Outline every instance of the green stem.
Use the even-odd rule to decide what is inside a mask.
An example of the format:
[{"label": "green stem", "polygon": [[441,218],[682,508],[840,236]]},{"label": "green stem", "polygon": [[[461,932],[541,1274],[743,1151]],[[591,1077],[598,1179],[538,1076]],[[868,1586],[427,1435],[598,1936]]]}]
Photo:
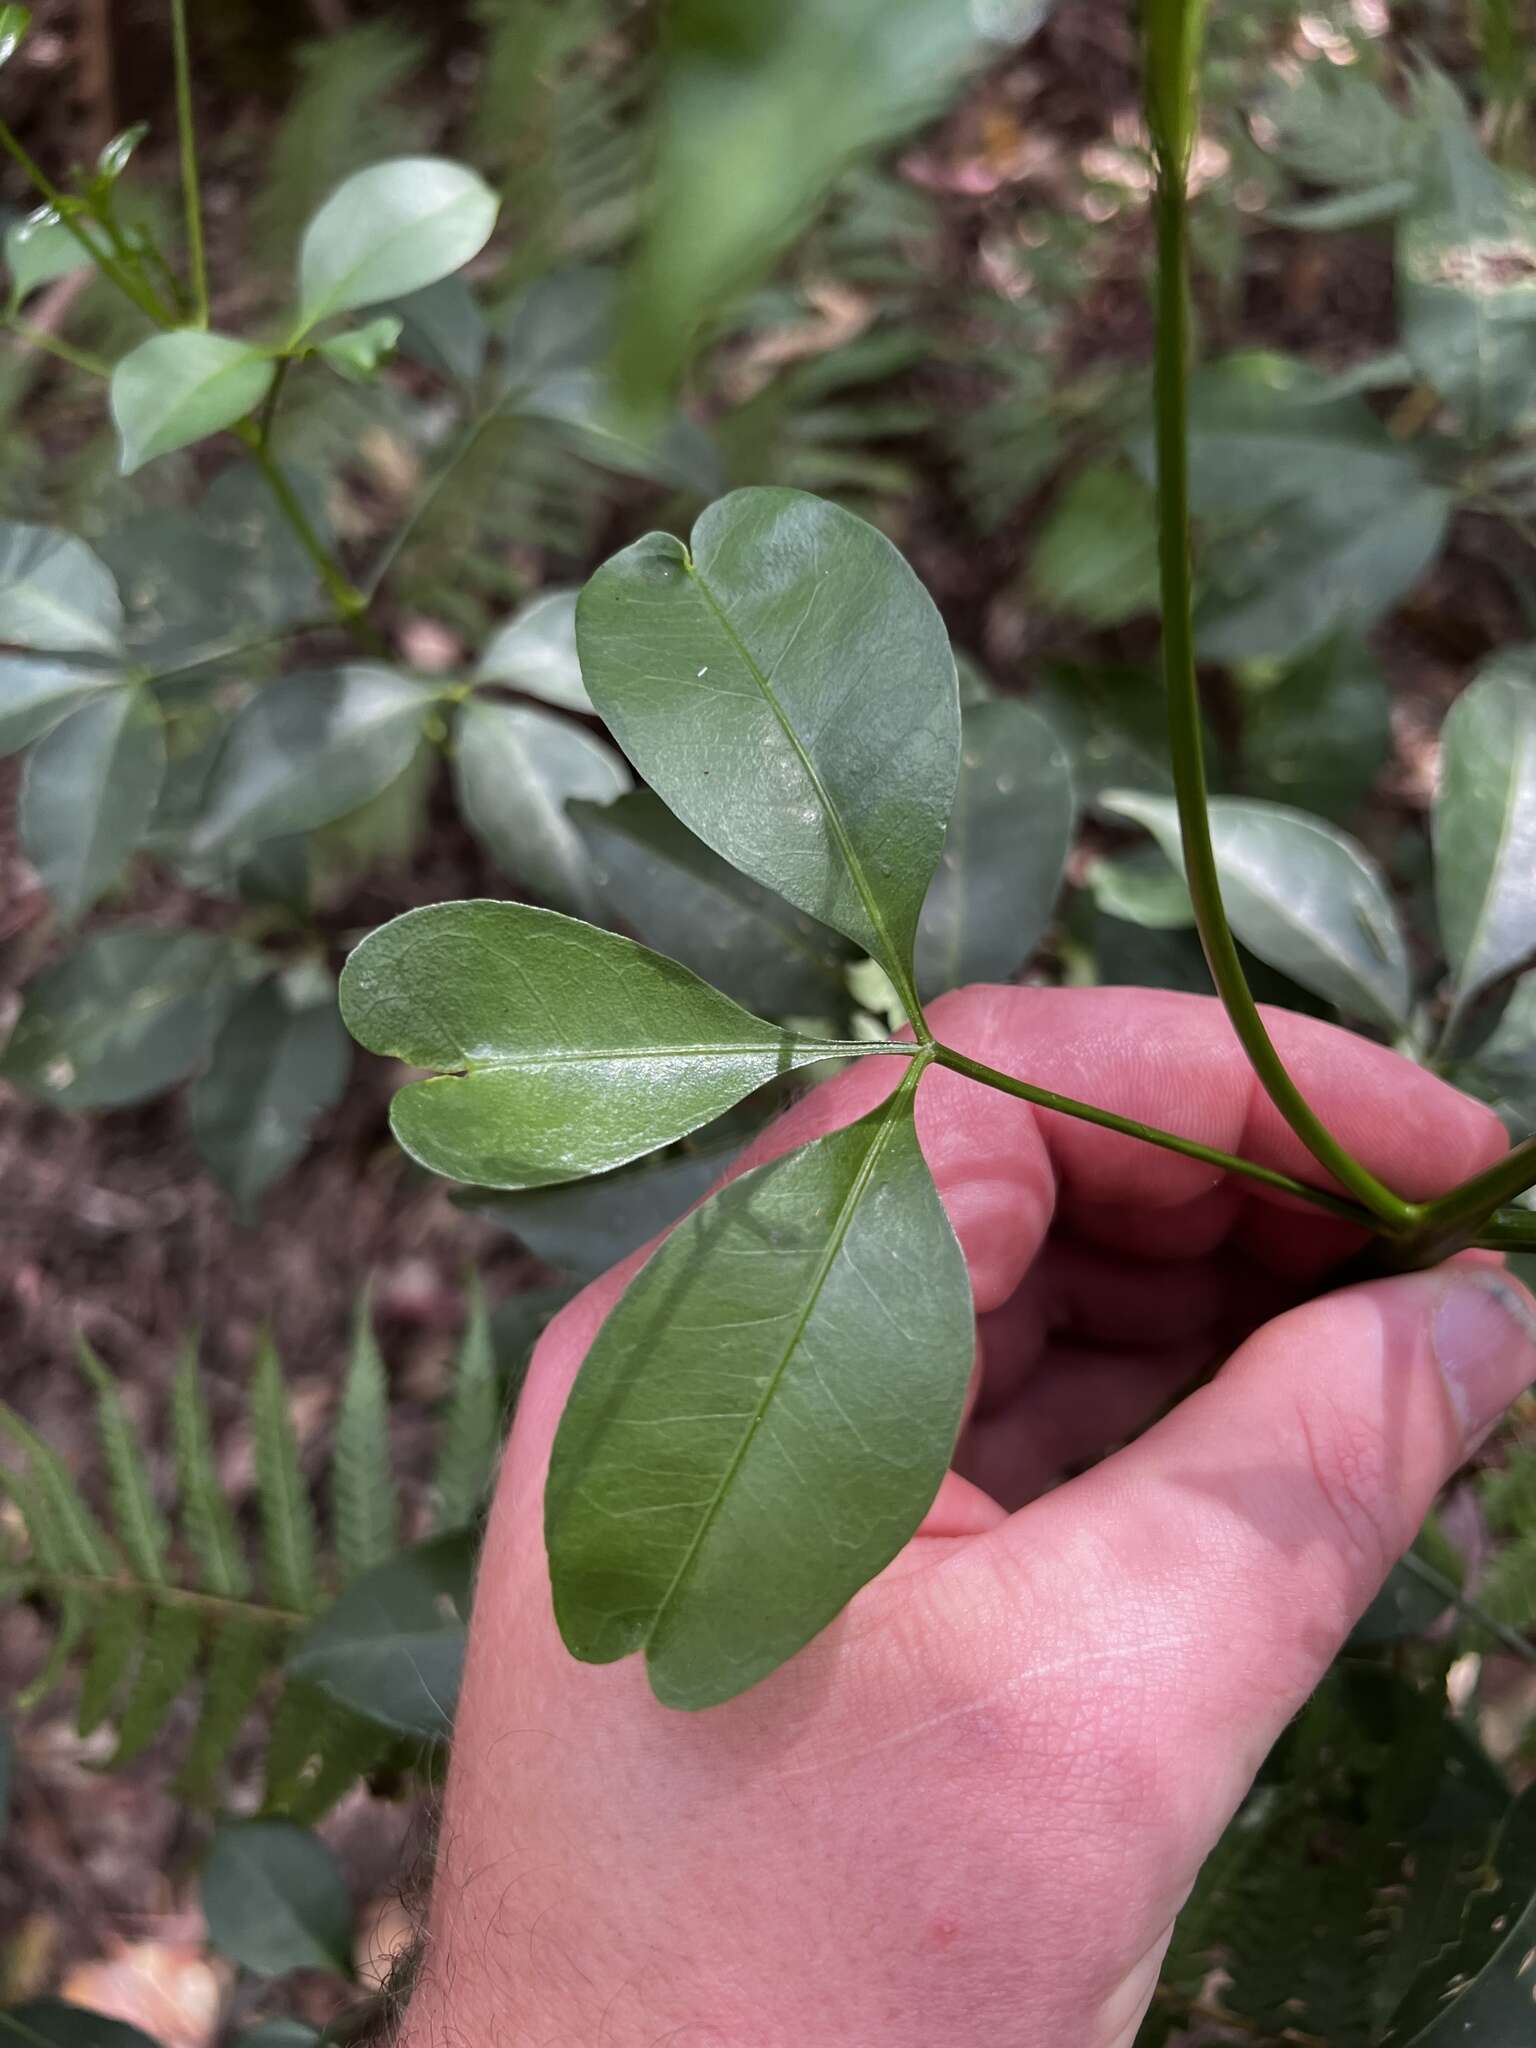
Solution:
[{"label": "green stem", "polygon": [[91,240],[76,217],[73,203],[54,185],[7,125],[0,120],[0,146],[15,160],[47,204],[54,209],[64,227],[80,245],[93,265],[158,326],[168,324],[158,300],[109,253]]},{"label": "green stem", "polygon": [[1417,1228],[1409,1234],[1409,1241],[1432,1247],[1441,1258],[1486,1235],[1490,1217],[1492,1230],[1507,1233],[1504,1248],[1536,1249],[1531,1238],[1516,1246],[1512,1241],[1518,1227],[1510,1216],[1494,1217],[1492,1213],[1536,1184],[1536,1137],[1523,1142],[1491,1166],[1423,1207]]},{"label": "green stem", "polygon": [[192,98],[186,0],[172,0],[173,47],[181,181],[195,325],[205,328],[208,324],[209,297]]},{"label": "green stem", "polygon": [[11,317],[5,323],[17,337],[29,346],[45,352],[95,378],[106,380],[110,378],[111,368],[103,360],[64,341]]},{"label": "green stem", "polygon": [[1536,1212],[1523,1207],[1502,1208],[1480,1226],[1475,1242],[1476,1248],[1536,1256]]},{"label": "green stem", "polygon": [[1528,1639],[1498,1620],[1473,1598],[1464,1594],[1454,1581],[1410,1549],[1402,1559],[1403,1566],[1470,1620],[1494,1637],[1503,1647],[1528,1664],[1536,1664],[1536,1647]]},{"label": "green stem", "polygon": [[287,477],[264,444],[255,425],[247,420],[238,422],[232,430],[249,451],[289,525],[318,572],[339,620],[376,643],[376,651],[382,651],[382,646],[362,622],[368,599],[350,581],[315,529]]},{"label": "green stem", "polygon": [[1171,753],[1188,882],[1199,933],[1216,988],[1243,1049],[1270,1098],[1319,1164],[1376,1216],[1399,1229],[1416,1221],[1417,1210],[1378,1180],[1327,1129],[1291,1079],[1256,1008],[1225,914],[1210,827],[1194,645],[1187,432],[1187,370],[1189,351],[1187,190],[1183,167],[1162,154],[1159,159],[1157,195],[1158,268],[1155,394],[1163,635]]},{"label": "green stem", "polygon": [[498,416],[494,409],[481,414],[470,424],[440,470],[420,496],[384,548],[366,583],[367,600],[370,606],[377,600],[384,584],[399,557],[441,496],[450,480]]},{"label": "green stem", "polygon": [[1230,1173],[1237,1174],[1311,1204],[1347,1222],[1368,1230],[1376,1227],[1374,1217],[1363,1208],[1285,1174],[1187,1138],[1021,1080],[975,1060],[941,1043],[935,1046],[934,1063],[1030,1103],[1154,1145]]},{"label": "green stem", "polygon": [[256,418],[256,430],[262,448],[270,448],[273,427],[283,389],[294,359],[288,356],[279,357],[273,379],[265,399]]}]

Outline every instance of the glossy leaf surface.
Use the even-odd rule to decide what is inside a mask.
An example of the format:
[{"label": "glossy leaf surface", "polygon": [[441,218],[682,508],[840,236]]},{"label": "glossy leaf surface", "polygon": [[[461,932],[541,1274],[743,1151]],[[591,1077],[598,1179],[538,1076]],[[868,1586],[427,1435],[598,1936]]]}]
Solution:
[{"label": "glossy leaf surface", "polygon": [[1076,814],[1067,754],[1044,719],[1017,700],[998,700],[968,707],[963,714],[961,772],[943,856],[921,912],[916,955],[918,989],[925,999],[970,982],[1006,980],[1032,952],[1047,925],[1060,888]]},{"label": "glossy leaf surface", "polygon": [[252,959],[248,950],[237,941],[209,933],[124,925],[93,935],[28,985],[20,1018],[0,1056],[0,1076],[47,1103],[70,1109],[108,1108],[140,1100],[176,1083],[200,1065]]},{"label": "glossy leaf surface", "polygon": [[111,412],[119,436],[121,474],[129,476],[155,457],[183,448],[240,420],[262,402],[276,373],[273,358],[243,341],[195,328],[154,335],[121,359],[113,371],[110,389]]},{"label": "glossy leaf surface", "polygon": [[579,828],[566,813],[566,804],[578,798],[606,804],[631,788],[629,768],[610,746],[569,719],[527,706],[493,702],[482,698],[466,702],[455,725],[454,772],[461,811],[475,835],[504,871],[555,908],[592,918],[598,912],[598,895],[591,862]]},{"label": "glossy leaf surface", "polygon": [[502,683],[567,710],[590,712],[592,707],[582,680],[576,642],[575,615],[578,591],[557,589],[542,591],[498,630],[484,650],[476,672],[477,681]]},{"label": "glossy leaf surface", "polygon": [[[684,823],[726,859],[865,948],[901,984],[908,983],[918,915],[942,848],[958,770],[959,715],[954,663],[940,616],[908,565],[879,531],[838,507],[794,491],[753,489],[735,493],[705,511],[687,547],[668,534],[647,535],[596,572],[578,604],[578,643],[588,692],[631,760]],[[870,691],[879,692],[879,717],[870,714]]]},{"label": "glossy leaf surface", "polygon": [[353,1056],[336,1007],[334,987],[325,974],[300,975],[297,971],[265,981],[246,994],[230,1013],[214,1045],[211,1062],[190,1091],[189,1112],[197,1150],[244,1216],[251,1216],[264,1193],[306,1149],[315,1120],[341,1097]]},{"label": "glossy leaf surface", "polygon": [[450,1733],[463,1661],[477,1542],[469,1532],[457,1531],[403,1551],[355,1580],[300,1643],[287,1661],[290,1674],[320,1688],[347,1707],[399,1733],[442,1741]]},{"label": "glossy leaf surface", "polygon": [[657,1698],[675,1707],[704,1708],[744,1691],[804,1646],[909,1539],[936,1494],[953,1449],[973,1358],[973,1319],[965,1265],[918,1144],[906,1087],[861,1122],[740,1177],[687,1218],[643,1268],[603,1327],[578,1377],[557,1434],[545,1507],[556,1615],[568,1648],[585,1660],[605,1663],[643,1648]]},{"label": "glossy leaf surface", "polygon": [[[71,2003],[52,1998],[42,1998],[0,2009],[0,2039],[10,2048],[159,2048],[159,2044],[137,2027]],[[0,9],[0,62],[4,55],[4,13],[18,10]]]},{"label": "glossy leaf surface", "polygon": [[97,674],[76,665],[23,655],[0,654],[0,756],[17,752],[50,730],[93,695],[118,684],[119,679],[111,674]]},{"label": "glossy leaf surface", "polygon": [[202,1900],[210,1940],[220,1951],[260,1975],[278,1975],[305,1967],[351,1974],[352,1910],[344,1879],[332,1853],[315,1834],[284,1820],[225,1822],[219,1828],[202,1875]]},{"label": "glossy leaf surface", "polygon": [[91,259],[51,206],[42,207],[22,221],[13,222],[5,231],[3,246],[6,266],[10,273],[13,298],[18,302],[43,285],[88,266]]},{"label": "glossy leaf surface", "polygon": [[165,727],[153,697],[144,690],[117,689],[102,692],[73,712],[33,747],[27,757],[19,809],[22,845],[64,921],[73,923],[114,883],[149,827],[166,769]]},{"label": "glossy leaf surface", "polygon": [[609,920],[620,921],[661,952],[679,961],[750,1009],[771,1014],[812,1015],[842,1008],[846,996],[842,973],[850,950],[840,937],[734,868],[689,831],[652,791],[640,789],[603,808],[588,804],[573,805],[572,817],[585,837]]},{"label": "glossy leaf surface", "polygon": [[481,251],[493,230],[498,209],[496,196],[474,170],[442,158],[409,157],[377,164],[348,178],[324,204],[305,230],[300,255],[300,316],[306,328],[331,315],[415,292],[459,269]]},{"label": "glossy leaf surface", "polygon": [[[1256,800],[1214,799],[1210,806],[1211,828],[1227,914],[1234,934],[1258,957],[1343,1010],[1391,1032],[1401,1028],[1408,1016],[1409,986],[1406,947],[1391,896],[1379,868],[1355,841],[1305,813]],[[1105,806],[1146,826],[1171,862],[1183,866],[1176,807],[1170,800],[1119,791]]]},{"label": "glossy leaf surface", "polygon": [[403,1090],[392,1103],[392,1128],[406,1151],[432,1170],[475,1185],[514,1188],[571,1180],[624,1163],[694,1130],[769,1080],[840,1049],[763,1024],[673,961],[629,941],[548,911],[508,903],[471,902],[431,906],[406,914],[371,935],[353,953],[341,977],[342,1014],[349,1030],[367,1048],[441,1073]]},{"label": "glossy leaf surface", "polygon": [[261,690],[233,721],[215,767],[193,845],[201,851],[309,830],[351,812],[402,774],[414,752],[434,695],[421,685],[384,667],[360,663],[329,671],[293,673]]},{"label": "glossy leaf surface", "polygon": [[1508,649],[1489,662],[1451,708],[1442,731],[1441,778],[1433,813],[1436,894],[1442,938],[1462,1002],[1536,953],[1536,647]]},{"label": "glossy leaf surface", "polygon": [[36,525],[0,523],[0,642],[14,642],[18,647],[52,653],[111,654],[118,648],[122,625],[122,604],[111,572],[84,542],[55,528]]}]

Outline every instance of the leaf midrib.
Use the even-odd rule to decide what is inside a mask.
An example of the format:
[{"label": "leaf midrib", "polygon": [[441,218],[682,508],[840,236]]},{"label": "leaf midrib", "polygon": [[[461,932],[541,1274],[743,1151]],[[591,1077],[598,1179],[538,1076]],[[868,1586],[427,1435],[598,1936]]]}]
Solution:
[{"label": "leaf midrib", "polygon": [[838,851],[871,924],[884,957],[881,964],[885,966],[915,1027],[921,1029],[921,1007],[907,967],[893,942],[883,913],[839,813],[808,751],[794,727],[771,684],[746,645],[739,631],[699,570],[691,552],[684,551],[686,569],[769,706],[803,768],[821,804]]},{"label": "leaf midrib", "polygon": [[801,1313],[745,1427],[740,1440],[664,1595],[658,1603],[645,1641],[648,1652],[674,1601],[678,1598],[776,1396],[813,1313],[898,1116],[910,1110],[916,1083],[922,1071],[920,1063],[910,1070],[901,1087],[882,1107],[878,1128],[873,1132],[866,1153],[832,1224],[825,1250],[814,1272]]},{"label": "leaf midrib", "polygon": [[562,1049],[505,1057],[480,1058],[464,1054],[464,1066],[438,1078],[453,1078],[460,1074],[536,1069],[552,1065],[573,1065],[682,1058],[758,1057],[769,1054],[809,1052],[814,1058],[855,1056],[879,1052],[904,1051],[910,1053],[915,1048],[878,1041],[813,1041],[785,1037],[753,1041],[734,1041],[722,1044],[675,1044],[625,1048]]}]

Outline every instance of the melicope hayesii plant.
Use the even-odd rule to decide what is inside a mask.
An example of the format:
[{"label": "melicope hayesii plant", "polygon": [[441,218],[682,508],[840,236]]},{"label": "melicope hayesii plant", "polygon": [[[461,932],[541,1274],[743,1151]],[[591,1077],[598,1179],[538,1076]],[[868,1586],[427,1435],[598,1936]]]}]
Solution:
[{"label": "melicope hayesii plant", "polygon": [[1281,1061],[1251,996],[1229,919],[1207,793],[1194,661],[1187,469],[1187,191],[1203,13],[1200,0],[1147,0],[1145,104],[1159,173],[1156,408],[1163,634],[1178,828],[1146,798],[1125,799],[1181,859],[1213,980],[1256,1074],[1329,1183],[1320,1187],[991,1069],[937,1040],[925,1019],[914,962],[919,915],[939,863],[958,774],[960,723],[955,664],[939,614],[894,546],[850,513],[791,490],[740,490],[705,511],[688,541],[650,533],[596,572],[577,607],[580,660],[591,699],[632,762],[686,827],[738,869],[860,946],[885,970],[913,1027],[911,1041],[831,1042],[757,1020],[683,967],[633,942],[545,910],[489,901],[411,911],[363,941],[342,975],[343,1015],[364,1045],[435,1071],[396,1096],[392,1125],[405,1150],[434,1171],[484,1187],[532,1189],[607,1170],[690,1133],[775,1076],[836,1057],[903,1061],[898,1088],[864,1119],[736,1179],[691,1213],[644,1265],[596,1339],[568,1405],[554,1449],[545,1521],[558,1623],[575,1656],[605,1662],[643,1648],[657,1697],[693,1709],[735,1696],[797,1651],[904,1545],[927,1509],[953,1452],[974,1351],[966,1268],[914,1134],[916,1092],[933,1066],[1258,1181],[1371,1230],[1384,1263],[1422,1266],[1469,1245],[1511,1249],[1536,1244],[1536,1215],[1510,1204],[1536,1180],[1536,1141],[1427,1204],[1407,1200],[1374,1176],[1320,1120]]}]

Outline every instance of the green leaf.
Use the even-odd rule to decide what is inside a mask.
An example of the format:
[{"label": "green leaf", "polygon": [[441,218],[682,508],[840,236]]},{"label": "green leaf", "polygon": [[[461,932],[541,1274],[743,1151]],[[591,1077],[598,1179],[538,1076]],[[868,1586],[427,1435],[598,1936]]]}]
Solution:
[{"label": "green leaf", "polygon": [[813,1015],[843,1008],[843,969],[851,951],[844,940],[729,864],[693,835],[650,790],[638,790],[605,807],[576,802],[569,812],[588,846],[607,922],[622,922],[646,941],[754,1011],[782,1015]]},{"label": "green leaf", "polygon": [[[595,573],[577,606],[578,643],[589,694],[631,761],[688,827],[726,859],[866,948],[907,997],[918,916],[940,855],[958,773],[959,713],[954,661],[938,611],[907,564],[881,533],[850,513],[800,492],[754,488],[734,493],[704,512],[687,547],[665,533],[645,536]],[[878,679],[880,716],[870,717],[869,680]]]},{"label": "green leaf", "polygon": [[1338,636],[1257,687],[1251,676],[1245,679],[1242,727],[1243,780],[1248,794],[1315,810],[1335,820],[1347,817],[1368,794],[1391,748],[1388,692],[1379,666],[1367,646],[1350,636]]},{"label": "green leaf", "polygon": [[64,225],[57,210],[49,204],[7,227],[3,243],[6,266],[10,270],[13,302],[19,304],[36,289],[88,266],[91,260],[74,234]]},{"label": "green leaf", "polygon": [[1536,1133],[1536,973],[1526,973],[1516,982],[1493,1030],[1470,1057],[1455,1066],[1453,1073],[1455,1084],[1491,1104],[1516,1139]]},{"label": "green leaf", "polygon": [[0,1057],[0,1076],[46,1103],[69,1109],[103,1109],[138,1101],[170,1087],[202,1064],[253,956],[239,941],[206,932],[165,930],[126,924],[91,936],[28,985],[20,1017]]},{"label": "green leaf", "polygon": [[1399,228],[1397,248],[1402,344],[1417,374],[1456,411],[1466,440],[1481,445],[1516,425],[1536,394],[1536,184],[1489,162],[1464,119],[1441,126],[1434,136],[1433,170],[1421,199]]},{"label": "green leaf", "polygon": [[117,1740],[109,1765],[115,1770],[140,1757],[164,1731],[172,1709],[193,1677],[203,1645],[205,1616],[194,1607],[178,1605],[151,1606],[135,1681],[117,1716]]},{"label": "green leaf", "polygon": [[165,727],[155,697],[143,689],[116,689],[99,694],[72,712],[31,749],[25,766],[18,820],[23,849],[66,924],[74,922],[112,886],[148,830],[166,770]]},{"label": "green leaf", "polygon": [[53,729],[64,718],[102,689],[121,687],[120,678],[62,662],[39,660],[30,656],[0,653],[0,757],[17,752]]},{"label": "green leaf", "polygon": [[1505,650],[1487,663],[1451,708],[1442,731],[1440,783],[1433,812],[1436,899],[1442,936],[1461,1004],[1536,952],[1536,892],[1531,885],[1536,863],[1536,646]]},{"label": "green leaf", "polygon": [[202,1590],[226,1600],[241,1600],[250,1592],[250,1575],[214,1455],[211,1427],[200,1381],[196,1344],[189,1342],[183,1348],[174,1386],[172,1413],[176,1471],[183,1532],[200,1569]]},{"label": "green leaf", "polygon": [[293,673],[266,687],[247,704],[233,722],[215,768],[193,844],[201,852],[309,830],[352,812],[399,777],[409,765],[435,697],[429,689],[384,667],[359,663],[328,671]]},{"label": "green leaf", "polygon": [[150,1485],[143,1446],[125,1411],[116,1383],[83,1337],[77,1340],[77,1360],[94,1395],[97,1429],[108,1478],[118,1540],[139,1580],[155,1586],[165,1582],[165,1562],[169,1534]]},{"label": "green leaf", "polygon": [[463,267],[485,246],[495,225],[499,201],[473,169],[441,158],[405,157],[375,165],[348,178],[323,205],[305,230],[300,253],[300,317],[305,330],[331,315],[417,291]]},{"label": "green leaf", "polygon": [[953,1449],[974,1354],[973,1322],[965,1264],[916,1139],[909,1085],[865,1119],[735,1180],[683,1222],[640,1272],[602,1329],[577,1380],[557,1435],[546,1498],[546,1526],[557,1620],[568,1648],[586,1661],[607,1662],[644,1648],[655,1695],[671,1706],[702,1708],[743,1692],[811,1639],[909,1540],[938,1489]]},{"label": "green leaf", "polygon": [[334,1537],[337,1559],[344,1581],[353,1580],[395,1554],[398,1544],[394,1477],[389,1435],[389,1385],[372,1326],[371,1294],[365,1286],[356,1303],[352,1343],[336,1421],[332,1468]]},{"label": "green leaf", "polygon": [[942,860],[923,907],[916,950],[917,985],[925,1000],[970,982],[1007,980],[1033,950],[1046,927],[1059,892],[1075,824],[1075,804],[1067,755],[1044,718],[1016,700],[1001,700],[969,706],[962,715],[961,773]]},{"label": "green leaf", "polygon": [[248,1615],[228,1620],[216,1633],[206,1664],[199,1718],[174,1785],[178,1797],[197,1807],[213,1805],[222,1766],[241,1733],[261,1690],[262,1684],[280,1652],[278,1635],[273,1629],[252,1624]]},{"label": "green leaf", "polygon": [[475,674],[478,682],[502,683],[570,711],[589,712],[593,709],[583,683],[577,652],[575,619],[578,590],[544,590],[502,626],[487,645]]},{"label": "green leaf", "polygon": [[468,283],[460,276],[450,276],[395,301],[392,309],[402,320],[400,351],[464,386],[474,386],[484,366],[489,337],[485,317]]},{"label": "green leaf", "polygon": [[447,1534],[472,1524],[483,1505],[498,1456],[502,1431],[503,1401],[483,1289],[477,1276],[471,1271],[467,1284],[468,1313],[441,1429],[434,1488],[436,1497],[435,1530]]},{"label": "green leaf", "polygon": [[694,1130],[770,1079],[849,1048],[797,1036],[755,1019],[685,969],[627,940],[553,913],[511,903],[471,902],[430,906],[408,913],[372,934],[350,956],[341,979],[341,1012],[348,1029],[366,1048],[440,1073],[401,1091],[392,1102],[392,1128],[406,1151],[431,1170],[483,1187],[527,1187],[575,1179],[625,1162]]},{"label": "green leaf", "polygon": [[584,1278],[594,1278],[656,1235],[706,1195],[740,1147],[740,1136],[659,1158],[653,1158],[580,1182],[517,1192],[473,1191],[457,1199],[460,1205],[512,1232],[544,1263]]},{"label": "green leaf", "polygon": [[0,7],[0,65],[6,63],[13,56],[28,32],[32,17],[31,8],[18,4],[7,4]]},{"label": "green leaf", "polygon": [[1167,705],[1162,683],[1150,670],[1124,666],[1084,667],[1062,664],[1048,669],[1032,699],[1067,751],[1074,789],[1084,808],[1099,810],[1104,791],[1125,787],[1171,794],[1172,780],[1167,751]]},{"label": "green leaf", "polygon": [[262,1342],[253,1374],[249,1404],[268,1591],[273,1603],[295,1612],[313,1612],[318,1600],[314,1512],[300,1466],[280,1361],[269,1335]]},{"label": "green leaf", "polygon": [[553,906],[576,915],[596,916],[599,902],[591,864],[581,833],[566,813],[566,802],[579,798],[604,803],[624,794],[632,785],[627,767],[611,747],[569,720],[531,707],[472,698],[463,706],[455,727],[453,765],[460,808],[473,833],[500,867]]},{"label": "green leaf", "polygon": [[[18,2048],[159,2048],[159,2044],[136,2027],[79,2006],[51,1998],[42,1998],[0,2009],[0,2041]],[[0,9],[0,63],[8,53],[5,46],[5,14],[26,13],[24,9]]]},{"label": "green leaf", "polygon": [[630,276],[619,356],[626,395],[646,403],[671,388],[685,364],[697,330],[762,275],[811,216],[844,166],[914,127],[943,104],[983,45],[975,9],[943,0],[789,0],[773,8],[744,9],[734,0],[689,0],[669,13],[658,144],[645,233]]},{"label": "green leaf", "polygon": [[[1406,1023],[1410,997],[1406,944],[1388,886],[1377,865],[1354,840],[1304,813],[1254,799],[1212,799],[1210,822],[1227,915],[1234,934],[1260,958],[1344,1011],[1390,1032]],[[1105,807],[1135,820],[1150,831],[1169,860],[1184,868],[1176,805],[1166,799],[1118,791],[1105,797]]]},{"label": "green leaf", "polygon": [[137,149],[151,131],[148,122],[138,122],[116,133],[101,148],[96,159],[95,176],[92,182],[94,189],[109,189],[121,178]]},{"label": "green leaf", "polygon": [[122,602],[110,571],[84,542],[67,533],[46,526],[0,523],[0,640],[26,649],[57,653],[113,654],[119,647],[123,618]]},{"label": "green leaf", "polygon": [[350,329],[324,339],[317,344],[317,352],[336,370],[351,381],[366,383],[372,379],[387,356],[392,353],[401,334],[403,323],[399,317],[384,315],[375,318],[358,328]]},{"label": "green leaf", "polygon": [[180,449],[234,424],[261,404],[275,376],[275,361],[265,352],[234,338],[193,328],[151,336],[118,362],[111,377],[110,406],[119,437],[121,474],[130,476],[155,457]]},{"label": "green leaf", "polygon": [[371,1721],[407,1735],[440,1741],[450,1732],[462,1667],[477,1542],[467,1531],[458,1531],[405,1550],[350,1585],[289,1656],[289,1674],[312,1684]]},{"label": "green leaf", "polygon": [[265,2022],[239,2035],[234,2041],[233,2048],[321,2048],[322,2036],[305,2023],[285,2016]]},{"label": "green leaf", "polygon": [[1096,860],[1086,884],[1098,909],[1110,918],[1126,921],[1147,931],[1185,931],[1194,924],[1193,905],[1183,875],[1158,847],[1144,843],[1121,855]]},{"label": "green leaf", "polygon": [[266,1977],[297,1969],[316,1968],[351,1975],[352,1908],[343,1876],[329,1849],[312,1833],[283,1820],[221,1823],[202,1875],[202,1903],[211,1944],[240,1964]]},{"label": "green leaf", "polygon": [[1028,584],[1035,598],[1045,606],[1098,627],[1108,627],[1159,608],[1156,504],[1146,483],[1124,468],[1101,465],[1080,472],[1067,487],[1038,535],[1030,562]]},{"label": "green leaf", "polygon": [[214,1045],[211,1062],[193,1085],[188,1104],[197,1151],[246,1218],[253,1216],[263,1195],[303,1153],[316,1120],[342,1097],[350,1069],[351,1049],[337,1011],[334,985],[325,971],[294,972],[264,981],[247,993],[231,1012]]}]

